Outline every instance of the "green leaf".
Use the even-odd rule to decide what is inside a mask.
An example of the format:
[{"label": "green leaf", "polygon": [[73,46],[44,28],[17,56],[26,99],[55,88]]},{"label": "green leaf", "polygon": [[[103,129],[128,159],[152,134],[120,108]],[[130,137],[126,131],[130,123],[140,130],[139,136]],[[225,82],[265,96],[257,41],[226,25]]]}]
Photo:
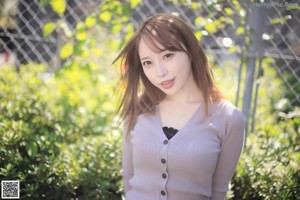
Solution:
[{"label": "green leaf", "polygon": [[40,0],[40,4],[44,6],[48,5],[50,2],[50,0]]},{"label": "green leaf", "polygon": [[283,25],[284,24],[290,19],[292,19],[291,15],[285,15],[287,16],[275,18],[270,21],[271,24],[279,24],[279,23]]},{"label": "green leaf", "polygon": [[61,49],[60,53],[60,57],[63,59],[65,59],[69,57],[73,54],[73,44],[70,43],[66,43],[66,45],[65,43]]},{"label": "green leaf", "polygon": [[32,141],[30,142],[25,145],[26,147],[27,152],[30,157],[33,158],[36,156],[38,150],[38,146],[36,142]]},{"label": "green leaf", "polygon": [[76,33],[76,39],[80,41],[86,40],[87,38],[87,36],[86,31],[80,31]]},{"label": "green leaf", "polygon": [[231,46],[228,50],[229,53],[233,53],[237,51],[237,47],[235,46]]},{"label": "green leaf", "polygon": [[212,34],[210,33],[215,33],[217,30],[217,28],[214,23],[206,23],[205,25],[205,29],[208,33]]},{"label": "green leaf", "polygon": [[140,2],[140,0],[130,0],[130,7],[133,9],[137,7]]},{"label": "green leaf", "polygon": [[78,43],[77,41],[73,47],[73,53],[76,55],[81,55],[83,50],[85,47],[85,41],[78,41]]},{"label": "green leaf", "polygon": [[194,11],[195,10],[199,9],[200,6],[199,3],[193,2],[191,2],[191,7]]},{"label": "green leaf", "polygon": [[50,4],[53,10],[54,11],[60,15],[63,15],[64,11],[65,13],[66,7],[66,0],[51,0]]},{"label": "green leaf", "polygon": [[79,21],[76,25],[76,30],[80,31],[85,29],[86,28],[84,23],[80,21],[80,23]]},{"label": "green leaf", "polygon": [[112,40],[109,44],[111,49],[116,50],[119,48],[118,42],[116,40]]},{"label": "green leaf", "polygon": [[128,5],[124,5],[123,7],[122,5],[122,13],[126,16],[130,16],[130,7]]},{"label": "green leaf", "polygon": [[202,39],[203,35],[200,31],[199,31],[195,33],[196,38],[200,41]]},{"label": "green leaf", "polygon": [[236,31],[236,34],[239,35],[244,34],[245,30],[244,27],[238,27]]},{"label": "green leaf", "polygon": [[94,17],[87,17],[85,21],[85,24],[87,28],[89,28],[93,27],[96,23],[96,18]]},{"label": "green leaf", "polygon": [[122,29],[122,24],[118,23],[118,24],[113,25],[111,30],[113,34],[114,33],[117,33],[121,31]]},{"label": "green leaf", "polygon": [[235,12],[230,8],[225,8],[224,10],[227,15],[230,16]]},{"label": "green leaf", "polygon": [[196,25],[202,25],[206,23],[207,21],[205,18],[201,17],[197,17],[194,21]]},{"label": "green leaf", "polygon": [[92,54],[96,55],[97,56],[102,56],[103,55],[103,51],[99,48],[95,48],[97,47],[91,49]]},{"label": "green leaf", "polygon": [[295,9],[296,10],[300,10],[300,5],[297,3],[290,3],[289,5],[288,3],[287,10],[291,10]]},{"label": "green leaf", "polygon": [[84,49],[81,54],[82,59],[83,58],[87,58],[90,54],[90,51],[88,49]]},{"label": "green leaf", "polygon": [[52,33],[55,29],[56,28],[56,24],[52,22],[48,22],[50,23],[46,23],[43,28],[43,33],[44,37],[46,37],[50,35],[51,33],[52,35]]},{"label": "green leaf", "polygon": [[104,21],[105,22],[109,22],[111,20],[112,14],[111,12],[106,11],[104,12],[99,15],[100,19]]}]

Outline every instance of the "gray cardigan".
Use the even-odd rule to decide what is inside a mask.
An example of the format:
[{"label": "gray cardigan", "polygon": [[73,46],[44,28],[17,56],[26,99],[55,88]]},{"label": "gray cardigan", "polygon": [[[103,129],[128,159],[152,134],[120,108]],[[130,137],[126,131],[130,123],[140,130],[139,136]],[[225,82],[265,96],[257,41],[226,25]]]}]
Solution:
[{"label": "gray cardigan", "polygon": [[126,200],[222,200],[225,198],[229,183],[232,177],[239,159],[243,147],[244,139],[244,119],[242,113],[228,101],[224,101],[214,103],[209,106],[209,115],[205,117],[205,109],[201,105],[181,130],[179,130],[175,136],[168,140],[163,132],[160,120],[159,110],[159,106],[156,107],[156,111],[154,115],[146,114],[141,114],[138,118],[137,122],[129,137],[123,139],[123,168],[121,173],[123,177]]}]

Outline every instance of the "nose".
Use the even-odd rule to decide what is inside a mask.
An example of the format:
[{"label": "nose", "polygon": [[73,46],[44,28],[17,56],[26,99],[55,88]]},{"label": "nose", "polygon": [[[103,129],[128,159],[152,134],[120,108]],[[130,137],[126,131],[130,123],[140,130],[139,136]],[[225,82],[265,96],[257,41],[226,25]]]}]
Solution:
[{"label": "nose", "polygon": [[167,68],[165,67],[163,63],[160,62],[160,64],[159,62],[156,68],[156,75],[159,77],[164,77],[168,72]]}]

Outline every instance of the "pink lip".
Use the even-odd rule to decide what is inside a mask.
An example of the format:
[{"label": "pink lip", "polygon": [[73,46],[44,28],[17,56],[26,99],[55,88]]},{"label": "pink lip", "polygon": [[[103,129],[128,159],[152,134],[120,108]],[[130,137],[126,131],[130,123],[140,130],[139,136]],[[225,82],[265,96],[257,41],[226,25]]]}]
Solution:
[{"label": "pink lip", "polygon": [[172,78],[174,79],[167,80],[160,83],[160,84],[164,89],[168,89],[171,88],[174,84],[175,78]]}]

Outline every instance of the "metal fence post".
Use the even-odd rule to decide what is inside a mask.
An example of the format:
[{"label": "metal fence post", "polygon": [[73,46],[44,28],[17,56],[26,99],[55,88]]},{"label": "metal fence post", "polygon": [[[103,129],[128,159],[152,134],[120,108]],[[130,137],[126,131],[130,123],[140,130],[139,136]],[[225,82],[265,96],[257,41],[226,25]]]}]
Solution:
[{"label": "metal fence post", "polygon": [[266,14],[266,8],[257,6],[253,5],[255,4],[250,4],[252,11],[252,12],[247,13],[249,14],[248,19],[248,23],[250,27],[250,36],[251,42],[249,47],[248,60],[246,72],[244,92],[243,95],[243,102],[242,111],[245,117],[246,127],[246,133],[248,133],[248,128],[250,112],[251,108],[253,85],[255,73],[256,60],[259,52],[261,53],[262,45],[262,39],[263,29],[265,24]]}]

